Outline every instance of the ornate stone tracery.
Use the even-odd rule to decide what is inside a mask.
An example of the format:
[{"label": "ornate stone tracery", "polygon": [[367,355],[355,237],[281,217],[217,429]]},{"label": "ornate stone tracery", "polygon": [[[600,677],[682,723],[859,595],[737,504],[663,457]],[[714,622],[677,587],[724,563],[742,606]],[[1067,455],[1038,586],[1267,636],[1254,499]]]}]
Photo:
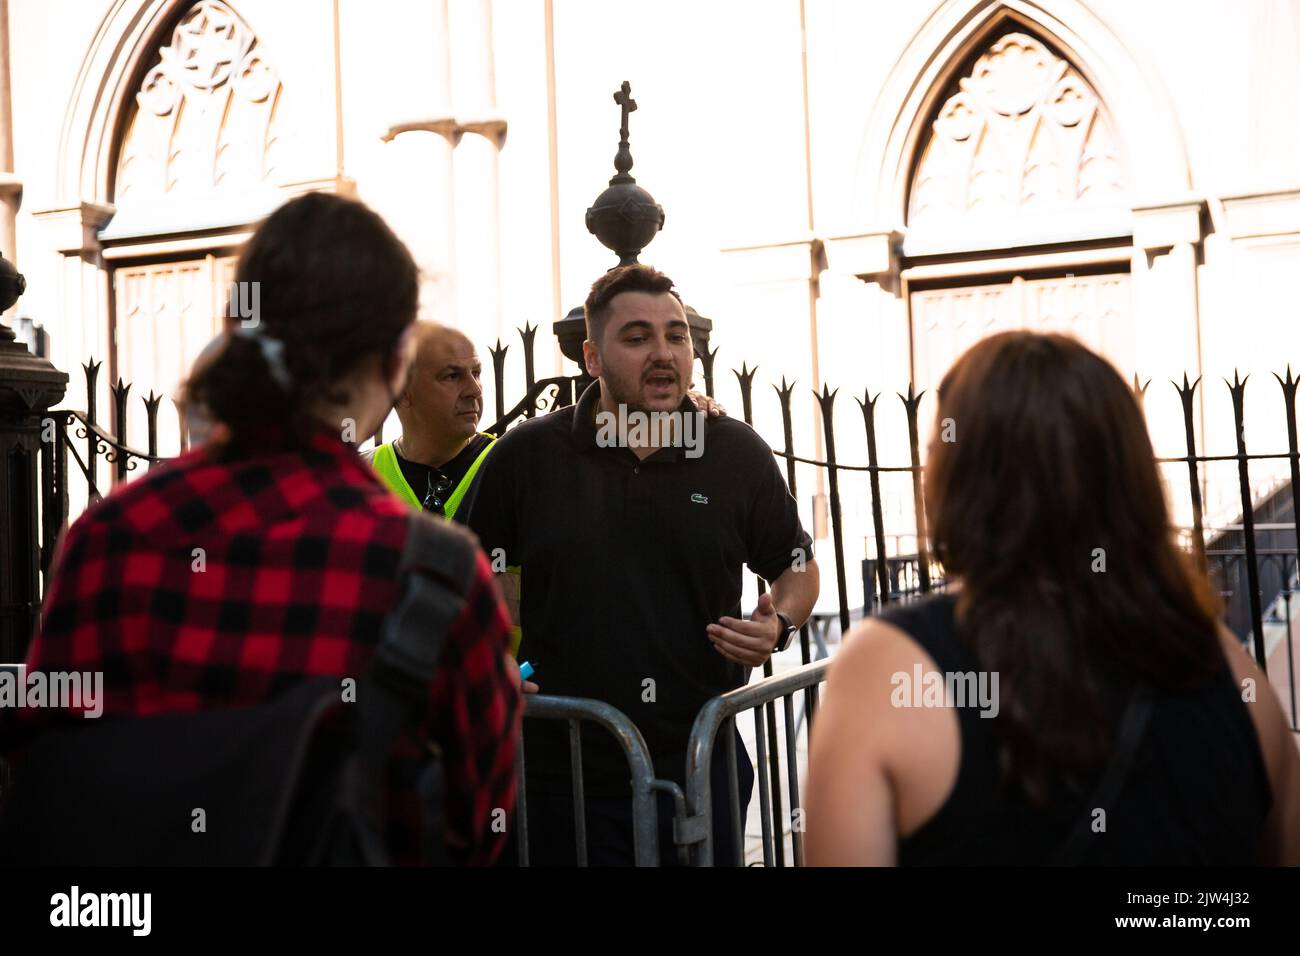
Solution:
[{"label": "ornate stone tracery", "polygon": [[931,225],[970,215],[1001,215],[1026,211],[1053,211],[1077,206],[1123,205],[1127,190],[1111,123],[1097,94],[1076,68],[1034,37],[1019,31],[1000,35],[975,62],[969,74],[959,80],[957,90],[944,101],[930,126],[915,169],[908,206],[908,226]]},{"label": "ornate stone tracery", "polygon": [[158,60],[143,77],[121,147],[116,183],[116,201],[171,197],[178,195],[199,195],[271,181],[275,169],[278,140],[277,122],[282,86],[277,73],[264,59],[256,37],[247,24],[222,0],[199,0],[173,29],[170,43],[159,50]]}]

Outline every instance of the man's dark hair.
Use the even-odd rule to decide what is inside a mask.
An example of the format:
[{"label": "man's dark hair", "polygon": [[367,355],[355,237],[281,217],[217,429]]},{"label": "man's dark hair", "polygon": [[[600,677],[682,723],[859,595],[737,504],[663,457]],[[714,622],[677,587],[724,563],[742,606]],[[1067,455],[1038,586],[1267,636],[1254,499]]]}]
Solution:
[{"label": "man's dark hair", "polygon": [[673,280],[653,267],[639,262],[614,268],[595,281],[584,304],[587,338],[599,344],[609,316],[609,305],[616,296],[625,292],[642,292],[652,294],[671,294],[681,303],[681,298],[674,288]]}]

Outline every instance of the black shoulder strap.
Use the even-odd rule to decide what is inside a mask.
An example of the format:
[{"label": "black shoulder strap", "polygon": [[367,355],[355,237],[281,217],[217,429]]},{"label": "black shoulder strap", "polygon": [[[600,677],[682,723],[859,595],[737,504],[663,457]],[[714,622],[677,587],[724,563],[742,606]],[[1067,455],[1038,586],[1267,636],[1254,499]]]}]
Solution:
[{"label": "black shoulder strap", "polygon": [[[409,722],[427,705],[431,686],[449,630],[461,614],[474,577],[477,554],[477,543],[469,533],[417,511],[409,515],[407,536],[399,570],[400,588],[398,603],[385,618],[378,644],[357,696],[360,711],[357,774],[352,778],[353,798],[363,816],[373,822],[382,819],[381,805],[384,771],[393,744]],[[362,848],[370,859],[381,859],[384,851],[377,845]],[[379,829],[372,825],[367,832],[371,841],[377,840]]]},{"label": "black shoulder strap", "polygon": [[418,512],[411,512],[399,573],[401,588],[398,605],[386,616],[368,677],[404,695],[424,700],[442,651],[442,645],[451,626],[463,611],[465,599],[474,579],[477,549],[473,538],[460,528]]},{"label": "black shoulder strap", "polygon": [[[1150,690],[1140,683],[1132,692],[1126,706],[1112,754],[1102,777],[1088,800],[1082,806],[1086,815],[1092,808],[1114,807],[1114,802],[1126,782],[1139,746],[1150,720],[1154,705]],[[1050,861],[1052,866],[1076,866],[1085,855],[1088,843],[1093,834],[1087,819],[1075,824]]]}]

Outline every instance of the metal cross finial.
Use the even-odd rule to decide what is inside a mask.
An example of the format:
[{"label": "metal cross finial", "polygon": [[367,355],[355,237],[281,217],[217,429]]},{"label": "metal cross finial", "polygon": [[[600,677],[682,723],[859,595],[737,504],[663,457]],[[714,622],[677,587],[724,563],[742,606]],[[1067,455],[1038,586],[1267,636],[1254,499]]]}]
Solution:
[{"label": "metal cross finial", "polygon": [[630,82],[624,80],[619,90],[613,94],[614,101],[621,106],[621,119],[619,148],[615,158],[616,176],[611,182],[631,182],[635,181],[628,174],[633,165],[629,142],[629,127],[628,122],[629,114],[637,109],[636,101],[632,99]]},{"label": "metal cross finial", "polygon": [[[664,211],[647,191],[638,185],[629,172],[634,164],[629,144],[629,114],[637,108],[637,102],[631,98],[631,83],[625,80],[613,95],[615,103],[621,107],[620,142],[614,159],[615,175],[587,212],[585,217],[587,228],[600,242],[619,256],[620,266],[637,262],[639,254],[664,225]],[[565,351],[566,356],[573,357],[582,353]],[[575,335],[579,330],[580,322],[575,325]]]},{"label": "metal cross finial", "polygon": [[631,98],[630,88],[630,81],[623,81],[620,90],[614,93],[614,101],[622,107],[621,120],[621,140],[626,143],[629,135],[628,120],[629,114],[637,109],[636,101]]}]

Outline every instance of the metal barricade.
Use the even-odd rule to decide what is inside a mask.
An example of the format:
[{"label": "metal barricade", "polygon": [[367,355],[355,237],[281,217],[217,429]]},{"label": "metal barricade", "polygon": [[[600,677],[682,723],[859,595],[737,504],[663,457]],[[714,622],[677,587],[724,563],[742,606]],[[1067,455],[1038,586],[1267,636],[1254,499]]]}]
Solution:
[{"label": "metal barricade", "polygon": [[[581,721],[588,721],[599,725],[615,737],[627,758],[631,776],[633,823],[634,857],[636,866],[659,866],[658,812],[656,792],[663,791],[671,795],[680,813],[684,813],[685,801],[681,789],[675,783],[656,779],[648,748],[640,731],[624,713],[604,702],[583,698],[541,695],[526,695],[524,719],[568,720],[571,774],[573,784],[576,857],[579,866],[587,866],[586,818],[581,745]],[[517,767],[519,793],[516,812],[519,862],[520,866],[529,866],[527,803],[524,748],[522,737],[519,744]]]},{"label": "metal barricade", "polygon": [[[774,728],[776,701],[783,701],[786,776],[793,859],[795,867],[803,864],[801,797],[799,791],[798,734],[806,723],[805,735],[809,735],[819,696],[819,686],[826,678],[830,659],[807,664],[786,673],[775,675],[711,699],[704,705],[694,723],[687,747],[686,815],[679,813],[674,823],[675,838],[680,848],[687,849],[692,865],[713,866],[712,789],[713,751],[720,731],[724,734],[731,806],[732,844],[736,849],[736,865],[744,865],[744,835],[742,827],[734,727],[737,714],[750,709],[754,715],[757,767],[754,783],[758,786],[765,866],[772,866],[776,855],[773,834],[778,833],[776,840],[783,840],[785,816],[779,787],[769,786],[767,728],[770,721]],[[802,690],[805,720],[795,720],[794,696]]]}]

